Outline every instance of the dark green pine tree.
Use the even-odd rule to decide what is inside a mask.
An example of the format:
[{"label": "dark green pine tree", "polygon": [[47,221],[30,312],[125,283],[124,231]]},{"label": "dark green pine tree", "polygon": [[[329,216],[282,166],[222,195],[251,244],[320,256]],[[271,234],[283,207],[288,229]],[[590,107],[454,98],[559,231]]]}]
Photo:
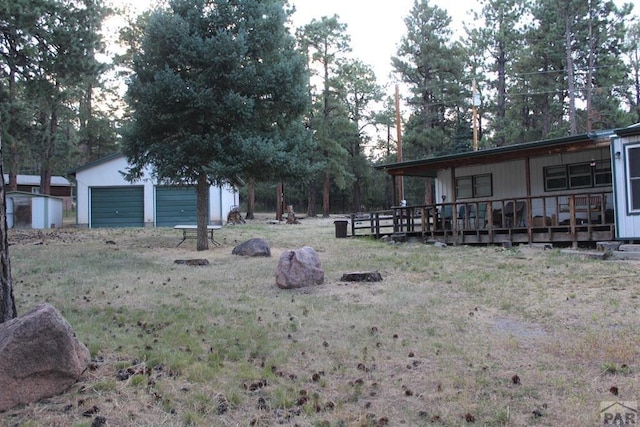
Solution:
[{"label": "dark green pine tree", "polygon": [[287,29],[288,14],[285,0],[170,0],[167,7],[154,10],[144,24],[143,36],[133,53],[133,73],[126,95],[131,109],[131,120],[123,134],[123,152],[132,166],[128,178],[138,179],[147,165],[152,166],[159,179],[177,183],[197,183],[198,250],[207,249],[207,189],[209,184],[230,182],[250,171],[260,171],[266,176],[295,172],[297,157],[296,143],[304,139],[302,132],[296,132],[308,102],[305,60],[295,48],[295,41]]},{"label": "dark green pine tree", "polygon": [[507,116],[508,103],[507,90],[510,78],[513,74],[514,60],[520,49],[523,41],[522,33],[522,19],[525,9],[521,1],[513,0],[481,0],[482,10],[474,14],[474,22],[478,24],[469,32],[470,44],[489,58],[484,64],[484,75],[496,77],[489,80],[489,87],[495,95],[490,103],[488,110],[491,118],[493,145],[502,146],[513,142],[509,130],[510,126]]},{"label": "dark green pine tree", "polygon": [[622,107],[629,86],[628,71],[624,62],[624,56],[626,47],[625,42],[627,35],[627,26],[632,8],[630,3],[619,7],[611,0],[588,0],[589,9],[584,19],[582,43],[588,48],[580,51],[577,56],[578,69],[582,69],[579,87],[586,105],[582,118],[579,122],[579,129],[583,129],[588,132],[599,129],[609,129],[631,124],[631,120]]},{"label": "dark green pine tree", "polygon": [[[318,182],[322,182],[322,209],[324,218],[330,216],[330,195],[332,182],[340,189],[345,188],[349,174],[346,162],[348,154],[341,139],[349,132],[344,132],[347,116],[337,96],[337,90],[335,86],[338,64],[351,49],[346,24],[341,23],[338,16],[324,17],[318,20],[314,19],[299,30],[298,35],[300,46],[307,56],[312,82],[310,82],[310,94],[313,101],[308,123],[313,132],[317,143],[316,150],[310,153],[313,163],[324,166],[309,183],[308,215],[315,216],[315,195]],[[319,88],[315,85],[317,80]]]},{"label": "dark green pine tree", "polygon": [[634,122],[636,123],[640,122],[640,22],[635,22],[629,27],[625,44],[626,61],[630,76],[630,88],[626,95],[629,106],[629,112]]},{"label": "dark green pine tree", "polygon": [[[394,70],[409,87],[411,96],[408,101],[412,110],[404,135],[403,146],[406,150],[403,155],[404,159],[417,158],[450,152],[453,148],[461,122],[466,120],[459,105],[470,102],[470,81],[467,91],[460,84],[462,80],[462,49],[456,44],[451,42],[452,32],[450,27],[451,19],[444,9],[430,5],[428,0],[416,0],[405,22],[407,27],[407,33],[400,42],[397,55],[391,59]],[[472,125],[467,121],[468,129]]]},{"label": "dark green pine tree", "polygon": [[349,154],[349,171],[353,179],[351,198],[351,206],[352,212],[361,211],[364,203],[363,187],[365,186],[370,167],[364,150],[364,146],[370,138],[366,131],[368,127],[374,127],[376,118],[372,108],[374,103],[381,101],[382,97],[382,90],[376,82],[375,74],[371,67],[358,60],[348,60],[340,64],[335,85],[337,87],[340,100],[346,109],[348,118],[352,126],[352,132],[345,140],[345,147]]}]

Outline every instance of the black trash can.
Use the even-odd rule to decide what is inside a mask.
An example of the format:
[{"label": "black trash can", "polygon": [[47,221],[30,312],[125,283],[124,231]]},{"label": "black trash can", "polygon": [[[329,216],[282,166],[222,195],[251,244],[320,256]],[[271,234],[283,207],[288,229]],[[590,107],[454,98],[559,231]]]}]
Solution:
[{"label": "black trash can", "polygon": [[335,222],[334,220],[335,230],[335,237],[338,238],[346,238],[347,236],[347,229],[348,221],[346,220],[336,220]]}]

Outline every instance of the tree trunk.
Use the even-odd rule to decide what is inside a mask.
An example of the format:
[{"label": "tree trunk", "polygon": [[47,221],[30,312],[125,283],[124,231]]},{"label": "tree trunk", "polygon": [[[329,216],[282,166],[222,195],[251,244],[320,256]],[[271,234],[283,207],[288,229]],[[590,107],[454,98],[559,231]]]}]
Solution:
[{"label": "tree trunk", "polygon": [[571,43],[572,39],[571,32],[571,17],[569,11],[569,6],[567,5],[565,12],[565,36],[567,68],[568,93],[569,101],[569,116],[570,134],[573,135],[577,134],[576,103],[574,67],[574,63],[572,53],[572,47]]},{"label": "tree trunk", "polygon": [[51,165],[55,150],[55,143],[58,126],[58,122],[56,106],[53,106],[51,111],[48,136],[46,138],[47,145],[42,160],[40,178],[41,176],[40,185],[40,194],[50,195],[51,179],[52,172],[51,171]]},{"label": "tree trunk", "polygon": [[307,217],[317,217],[316,206],[316,188],[315,181],[311,181],[308,186],[307,207]]},{"label": "tree trunk", "polygon": [[282,182],[279,182],[277,186],[277,194],[276,215],[276,219],[277,221],[281,221],[283,220],[284,206],[284,187]]},{"label": "tree trunk", "polygon": [[427,205],[433,204],[433,179],[429,178],[425,179],[425,184],[424,203]]},{"label": "tree trunk", "polygon": [[199,251],[208,250],[208,229],[207,231],[208,220],[207,216],[208,210],[208,181],[206,172],[201,172],[198,178],[197,187],[197,250]]},{"label": "tree trunk", "polygon": [[[10,157],[8,160],[8,191],[17,191],[17,180],[18,162],[19,148],[16,140],[12,137],[9,138],[8,148]],[[10,71],[9,86],[9,113],[10,117],[14,113],[15,103],[16,70],[12,67]],[[0,125],[0,132],[5,130],[4,126]],[[0,147],[0,151],[4,151],[4,147]],[[4,174],[3,176],[3,191],[4,189]]]},{"label": "tree trunk", "polygon": [[2,164],[2,145],[1,141],[2,127],[0,126],[0,202],[0,298],[0,324],[17,317],[17,311],[15,305],[11,272],[7,231],[6,198],[4,178]]},{"label": "tree trunk", "polygon": [[393,207],[393,182],[391,178],[388,174],[385,174],[385,193],[383,209],[389,209],[392,205]]},{"label": "tree trunk", "polygon": [[587,117],[586,132],[592,132],[593,128],[593,121],[594,115],[592,99],[593,93],[593,76],[595,64],[595,42],[593,34],[593,9],[590,0],[589,5],[588,40],[589,40],[588,66],[586,82],[586,115]]},{"label": "tree trunk", "polygon": [[507,62],[505,50],[503,41],[499,43],[499,49],[500,49],[497,61],[498,80],[497,85],[497,91],[496,128],[496,132],[498,135],[496,146],[502,146],[506,144],[506,138],[504,134],[504,130],[506,123],[506,71],[506,66]]},{"label": "tree trunk", "polygon": [[326,170],[324,175],[323,194],[323,217],[328,218],[330,215],[330,208],[329,204],[330,200],[330,175],[328,170]]},{"label": "tree trunk", "polygon": [[246,219],[255,219],[255,188],[256,184],[254,179],[250,179],[248,183],[247,190],[247,208]]},{"label": "tree trunk", "polygon": [[365,209],[362,203],[362,194],[360,178],[357,176],[353,184],[353,207],[352,205],[353,212],[364,212]]}]

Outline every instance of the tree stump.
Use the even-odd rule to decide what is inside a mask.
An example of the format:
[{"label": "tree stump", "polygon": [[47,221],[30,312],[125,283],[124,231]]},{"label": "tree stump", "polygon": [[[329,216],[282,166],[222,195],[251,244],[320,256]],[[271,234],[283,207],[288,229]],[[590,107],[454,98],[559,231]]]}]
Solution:
[{"label": "tree stump", "polygon": [[174,263],[177,264],[192,266],[205,266],[209,265],[209,261],[206,259],[187,259],[185,260],[175,260]]},{"label": "tree stump", "polygon": [[354,282],[375,282],[382,281],[382,275],[377,271],[370,271],[366,272],[356,272],[346,273],[341,276],[341,281]]}]

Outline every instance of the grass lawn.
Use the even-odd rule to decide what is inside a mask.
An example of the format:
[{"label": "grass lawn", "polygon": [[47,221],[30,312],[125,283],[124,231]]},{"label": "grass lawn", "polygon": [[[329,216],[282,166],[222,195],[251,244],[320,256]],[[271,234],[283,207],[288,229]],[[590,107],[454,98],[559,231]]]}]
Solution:
[{"label": "grass lawn", "polygon": [[[416,243],[394,245],[364,238],[336,239],[332,219],[303,219],[299,225],[269,224],[263,219],[221,229],[214,236],[224,245],[198,252],[192,239],[177,247],[182,235],[173,229],[11,230],[9,237],[16,303],[21,314],[40,302],[50,302],[63,314],[92,353],[93,363],[81,380],[65,394],[0,414],[4,426],[98,426],[100,416],[111,426],[296,426],[458,426],[462,425],[513,426],[598,426],[601,401],[635,401],[640,399],[639,263],[627,261],[600,261],[523,247],[437,247]],[[317,250],[325,272],[325,284],[309,288],[283,291],[275,286],[274,272],[281,252],[307,245]],[[230,255],[234,245],[254,237],[263,237],[271,244],[272,258],[247,258]],[[344,272],[378,269],[385,280],[374,283],[346,283],[339,280]],[[202,268],[175,264],[175,259],[206,258],[211,264]]]}]

